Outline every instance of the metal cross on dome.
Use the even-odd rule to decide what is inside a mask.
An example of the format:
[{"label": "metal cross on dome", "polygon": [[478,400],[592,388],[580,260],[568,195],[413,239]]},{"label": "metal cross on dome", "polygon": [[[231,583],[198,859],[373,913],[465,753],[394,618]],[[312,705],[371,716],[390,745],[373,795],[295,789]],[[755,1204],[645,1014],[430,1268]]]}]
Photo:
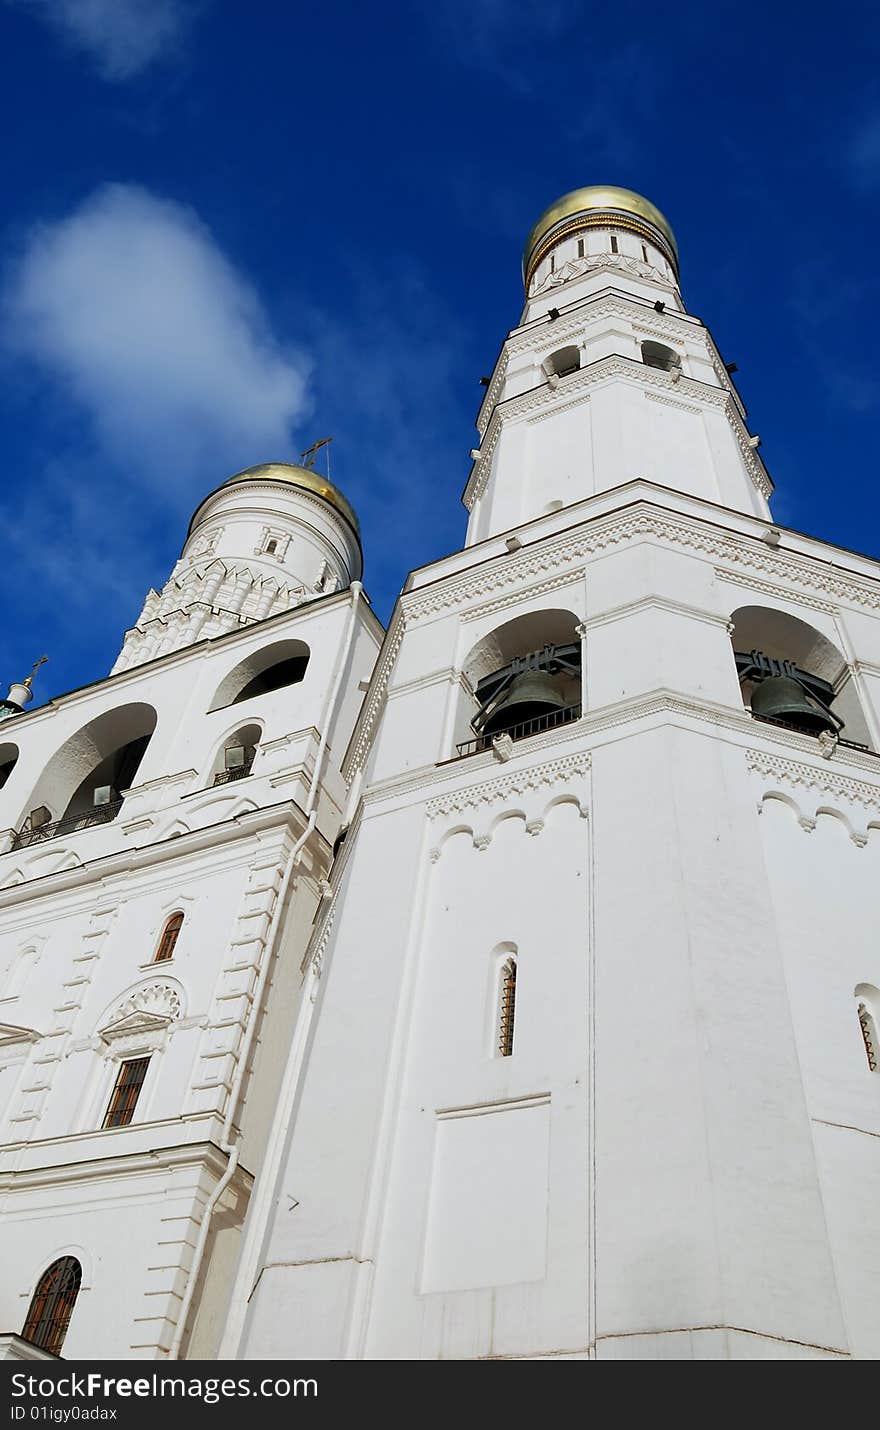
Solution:
[{"label": "metal cross on dome", "polygon": [[327,473],[328,479],[330,474],[329,444],[334,440],[332,436],[328,436],[315,442],[301,454],[301,465],[308,470],[313,470],[318,451],[325,447],[328,449],[326,454],[327,458]]}]

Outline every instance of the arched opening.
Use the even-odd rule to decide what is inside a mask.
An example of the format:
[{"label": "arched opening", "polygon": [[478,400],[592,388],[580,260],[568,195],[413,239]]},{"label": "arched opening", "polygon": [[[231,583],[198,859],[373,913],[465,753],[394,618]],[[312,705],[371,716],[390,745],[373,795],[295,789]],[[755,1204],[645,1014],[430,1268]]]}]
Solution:
[{"label": "arched opening", "polygon": [[251,772],[262,731],[259,725],[252,723],[242,727],[226,739],[215,757],[209,784],[214,786],[223,785],[246,777]]},{"label": "arched opening", "polygon": [[180,932],[184,923],[184,915],[182,911],[176,911],[169,917],[164,926],[156,950],[153,961],[156,963],[169,961],[173,956]]},{"label": "arched opening", "polygon": [[212,711],[301,682],[305,675],[310,654],[308,646],[303,641],[287,640],[278,642],[257,651],[235,666],[219,685],[209,709]]},{"label": "arched opening", "polygon": [[0,790],[5,786],[17,762],[19,755],[18,747],[10,742],[0,744]]},{"label": "arched opening", "polygon": [[22,1332],[22,1338],[53,1355],[59,1355],[66,1335],[82,1281],[82,1268],[76,1257],[66,1256],[54,1262],[43,1274],[34,1293]]},{"label": "arched opening", "polygon": [[581,717],[581,646],[577,631],[577,616],[566,610],[544,610],[526,614],[502,625],[474,646],[461,669],[463,689],[456,720],[456,742],[458,755],[468,755],[490,747],[503,735],[516,742]]},{"label": "arched opening", "polygon": [[575,345],[569,345],[553,353],[547,360],[548,368],[559,377],[563,377],[579,369],[581,364],[581,356],[579,348]]},{"label": "arched opening", "polygon": [[668,346],[653,340],[646,340],[641,343],[641,351],[642,359],[645,365],[665,371],[681,370],[681,359],[679,354]]},{"label": "arched opening", "polygon": [[732,613],[732,643],[744,703],[756,719],[806,734],[827,736],[867,749],[872,748],[869,731],[849,666],[840,650],[816,628],[787,613],[764,606],[746,606]]},{"label": "arched opening", "polygon": [[112,820],[119,814],[126,792],[133,784],[156,725],[156,711],[146,704],[130,704],[105,713],[91,721],[65,743],[48,762],[32,794],[27,815],[12,847],[17,848]]}]

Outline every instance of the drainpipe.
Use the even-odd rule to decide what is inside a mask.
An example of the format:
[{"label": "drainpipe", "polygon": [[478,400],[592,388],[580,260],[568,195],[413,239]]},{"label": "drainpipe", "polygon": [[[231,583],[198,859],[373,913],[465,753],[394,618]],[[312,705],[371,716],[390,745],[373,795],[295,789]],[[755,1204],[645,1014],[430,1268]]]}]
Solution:
[{"label": "drainpipe", "polygon": [[239,1159],[239,1143],[233,1140],[235,1115],[241,1093],[260,1008],[268,977],[284,903],[293,873],[301,858],[302,852],[315,827],[317,816],[316,803],[326,752],[329,727],[336,710],[345,669],[354,635],[358,604],[363,588],[361,582],[351,582],[351,603],[348,627],[325,712],[319,744],[305,809],[307,820],[305,829],[292,850],[275,905],[256,986],[252,1010],[228,1099],[220,1147],[228,1159],[226,1169],[207,1201],[168,1358],[178,1359],[215,1208],[235,1174]]}]

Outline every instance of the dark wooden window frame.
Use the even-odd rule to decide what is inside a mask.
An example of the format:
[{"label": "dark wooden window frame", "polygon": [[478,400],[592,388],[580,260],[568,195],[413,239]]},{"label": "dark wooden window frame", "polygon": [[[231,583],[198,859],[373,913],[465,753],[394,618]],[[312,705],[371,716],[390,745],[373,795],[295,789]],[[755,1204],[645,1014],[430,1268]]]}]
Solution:
[{"label": "dark wooden window frame", "polygon": [[121,1062],[103,1124],[104,1130],[130,1125],[145,1080],[150,1059],[148,1055],[125,1060]]}]

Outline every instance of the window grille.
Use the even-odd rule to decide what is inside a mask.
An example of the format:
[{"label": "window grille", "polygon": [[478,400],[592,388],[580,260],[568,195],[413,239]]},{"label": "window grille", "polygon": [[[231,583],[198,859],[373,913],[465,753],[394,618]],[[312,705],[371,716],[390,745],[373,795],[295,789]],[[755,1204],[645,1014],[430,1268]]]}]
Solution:
[{"label": "window grille", "polygon": [[184,913],[176,912],[169,918],[164,927],[153,961],[159,962],[169,960],[173,955],[178,937],[184,921]]},{"label": "window grille", "polygon": [[145,1078],[150,1059],[144,1057],[126,1061],[121,1064],[114,1089],[103,1124],[104,1129],[130,1125]]},{"label": "window grille", "polygon": [[877,1059],[877,1048],[874,1021],[868,1009],[864,1003],[859,1003],[858,1008],[859,1021],[869,1068],[873,1072],[877,1071],[878,1064]]},{"label": "window grille", "polygon": [[510,1057],[513,1051],[517,971],[515,959],[508,959],[501,972],[498,1052],[501,1057]]},{"label": "window grille", "polygon": [[66,1256],[53,1263],[42,1276],[34,1293],[21,1337],[53,1355],[59,1355],[81,1285],[82,1269],[76,1257]]}]

